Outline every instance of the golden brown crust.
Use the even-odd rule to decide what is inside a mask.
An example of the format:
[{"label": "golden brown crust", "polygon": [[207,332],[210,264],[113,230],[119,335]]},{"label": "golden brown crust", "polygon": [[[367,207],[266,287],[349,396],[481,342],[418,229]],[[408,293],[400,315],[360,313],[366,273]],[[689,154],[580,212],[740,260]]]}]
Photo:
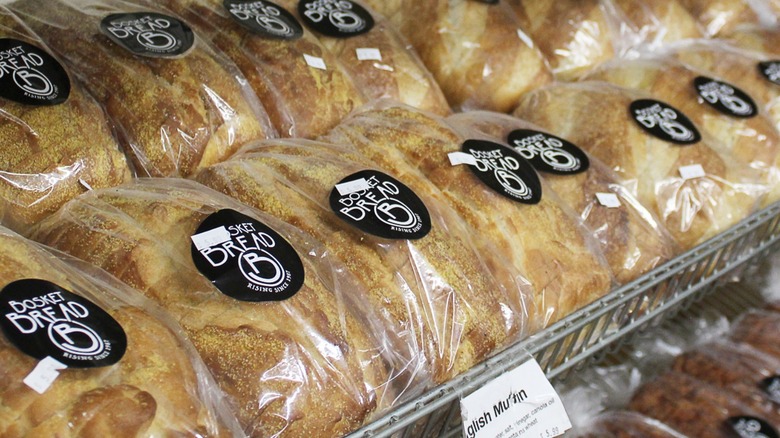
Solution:
[{"label": "golden brown crust", "polygon": [[700,38],[704,37],[703,29],[699,25],[696,19],[676,0],[654,0],[649,2],[637,0],[612,0],[623,16],[640,32],[648,32],[647,40],[656,43],[668,43],[678,41],[683,39]]},{"label": "golden brown crust", "polygon": [[760,22],[760,18],[747,1],[735,0],[678,0],[680,4],[686,8],[700,23],[705,29],[708,36],[713,36],[721,34],[728,34],[737,26],[741,24],[750,23],[756,24]]}]

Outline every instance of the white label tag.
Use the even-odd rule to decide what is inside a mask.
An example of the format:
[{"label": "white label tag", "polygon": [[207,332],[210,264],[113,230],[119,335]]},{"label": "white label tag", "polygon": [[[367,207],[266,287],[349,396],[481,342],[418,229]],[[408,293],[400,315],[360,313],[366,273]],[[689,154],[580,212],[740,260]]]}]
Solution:
[{"label": "white label tag", "polygon": [[340,195],[344,196],[356,192],[365,190],[369,190],[371,187],[365,178],[361,178],[356,180],[336,185],[336,188]]},{"label": "white label tag", "polygon": [[448,154],[451,165],[454,166],[464,164],[470,165],[474,166],[477,165],[477,159],[470,154],[462,152],[452,152]]},{"label": "white label tag", "polygon": [[553,437],[561,435],[572,426],[560,398],[535,360],[531,359],[518,367],[498,377],[470,395],[461,399],[461,412],[465,437],[470,438],[545,437]]},{"label": "white label tag", "polygon": [[367,60],[371,60],[382,61],[382,58],[380,50],[376,48],[357,48],[356,51],[357,59],[361,61]]},{"label": "white label tag", "polygon": [[679,172],[681,176],[684,180],[688,180],[702,177],[707,176],[703,168],[700,164],[695,164],[693,165],[683,166],[679,168]]},{"label": "white label tag", "polygon": [[199,251],[232,240],[229,231],[223,226],[220,227],[191,236],[191,239],[195,246]]},{"label": "white label tag", "polygon": [[599,191],[596,195],[598,202],[603,206],[609,208],[616,208],[621,206],[620,200],[619,200],[618,196],[613,193],[600,193]]},{"label": "white label tag", "polygon": [[323,70],[327,70],[326,65],[323,59],[315,56],[307,55],[309,54],[303,54],[306,63],[311,67]]},{"label": "white label tag", "polygon": [[44,394],[59,375],[59,371],[66,369],[68,367],[50,356],[48,356],[38,362],[37,366],[22,380],[26,385],[35,391],[40,394]]}]

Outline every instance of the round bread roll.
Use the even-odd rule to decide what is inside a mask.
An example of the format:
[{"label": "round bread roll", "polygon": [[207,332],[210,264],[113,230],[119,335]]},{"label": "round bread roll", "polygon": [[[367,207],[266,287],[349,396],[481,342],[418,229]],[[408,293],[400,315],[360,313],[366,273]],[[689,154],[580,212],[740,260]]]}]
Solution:
[{"label": "round bread roll", "polygon": [[736,27],[741,24],[750,23],[760,24],[761,18],[757,12],[751,6],[750,1],[738,0],[678,0],[700,23],[704,28],[707,35],[712,36],[729,33]]}]

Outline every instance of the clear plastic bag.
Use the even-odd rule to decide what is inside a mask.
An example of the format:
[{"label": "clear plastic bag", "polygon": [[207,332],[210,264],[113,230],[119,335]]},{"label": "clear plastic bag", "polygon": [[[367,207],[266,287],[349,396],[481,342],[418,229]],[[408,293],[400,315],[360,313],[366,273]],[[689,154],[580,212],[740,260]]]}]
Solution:
[{"label": "clear plastic bag", "polygon": [[[609,264],[618,283],[629,282],[672,258],[676,250],[671,238],[650,211],[641,205],[620,183],[607,167],[586,154],[590,166],[585,171],[574,174],[558,174],[537,169],[552,191],[571,209],[580,217],[597,241]],[[451,116],[446,120],[465,136],[473,138],[480,135],[497,142],[513,145],[509,136],[520,129],[543,133],[539,127],[519,119],[502,114],[486,112],[468,112]],[[614,195],[618,205],[604,205],[598,198]],[[548,151],[562,150],[563,145],[553,146]],[[548,155],[551,162],[559,159],[554,155]],[[542,156],[545,152],[539,151],[530,153]],[[552,143],[535,143],[543,146]],[[533,150],[526,146],[525,151]]]},{"label": "clear plastic bag", "polygon": [[[676,0],[655,0],[651,1],[635,0],[608,0],[614,10],[622,20],[620,35],[633,35],[634,40],[627,41],[632,48],[638,46],[656,48],[669,43],[686,39],[704,38],[704,30],[693,16]],[[628,27],[627,31],[623,31],[622,27]]]},{"label": "clear plastic bag", "polygon": [[750,23],[758,24],[763,20],[773,21],[774,17],[768,17],[761,7],[761,0],[678,0],[700,23],[704,28],[708,36],[727,34],[737,26],[741,24]]},{"label": "clear plastic bag", "polygon": [[199,184],[183,179],[141,179],[115,189],[92,191],[66,204],[57,215],[42,223],[35,238],[105,269],[158,302],[179,322],[230,401],[245,432],[253,436],[342,435],[360,426],[384,400],[392,400],[386,367],[382,358],[385,348],[391,348],[380,319],[370,314],[361,303],[365,293],[317,241],[291,226],[249,208]]},{"label": "clear plastic bag", "polygon": [[[471,170],[471,165],[452,165],[448,154],[460,152],[466,139],[445,124],[442,118],[390,102],[380,102],[374,107],[352,115],[322,139],[337,144],[350,145],[371,160],[384,168],[392,169],[400,163],[407,163],[413,172],[422,174],[441,190],[450,206],[460,214],[477,234],[476,243],[484,242],[491,245],[479,249],[483,255],[496,257],[495,263],[503,265],[529,281],[532,295],[525,310],[532,331],[544,327],[607,293],[611,285],[610,273],[595,243],[585,236],[578,220],[559,204],[555,197],[545,192],[536,205],[525,205],[509,199],[490,187]],[[494,174],[500,181],[510,166],[495,162],[485,166],[487,178]],[[503,145],[487,144],[491,148],[498,148],[488,154],[503,153]],[[528,287],[517,281],[521,296],[527,294]]]},{"label": "clear plastic bag", "polygon": [[531,40],[519,25],[515,16],[504,2],[489,3],[469,0],[437,0],[433,1],[403,0],[394,1],[366,0],[367,4],[389,19],[403,37],[409,40],[437,81],[452,107],[456,109],[484,109],[502,112],[510,111],[517,100],[524,92],[549,82],[551,75],[546,61]]},{"label": "clear plastic bag", "polygon": [[[0,76],[4,89],[0,95],[0,137],[4,139],[0,158],[0,223],[21,233],[26,233],[28,228],[55,211],[65,202],[89,189],[118,185],[130,178],[130,171],[103,111],[81,85],[70,77],[55,58],[50,58],[47,46],[4,8],[0,7],[0,37],[4,38],[2,51],[8,54],[3,58],[21,67],[27,59],[32,59],[34,70],[22,70],[31,73],[26,88],[17,88],[20,92],[33,94],[37,99],[15,94],[17,85],[13,82],[13,69],[5,66]],[[43,78],[39,83],[37,74]]]},{"label": "clear plastic bag", "polygon": [[[0,433],[4,436],[111,436],[119,434],[138,437],[177,436],[237,436],[241,429],[232,430],[235,420],[226,410],[219,391],[191,345],[181,337],[181,330],[156,307],[138,293],[96,269],[80,270],[84,265],[58,256],[0,227],[0,279],[3,320],[12,322],[14,327],[0,335],[0,367],[4,376],[0,385]],[[28,354],[42,354],[59,362],[71,357],[88,365],[68,364],[49,385],[34,390],[22,381],[33,382],[24,376],[40,374],[43,362]],[[24,353],[18,345],[33,344],[39,338],[41,350]],[[111,330],[115,322],[121,327],[121,335]]]},{"label": "clear plastic bag", "polygon": [[743,342],[764,353],[770,355],[775,359],[780,360],[780,342],[778,342],[778,333],[780,333],[780,313],[774,312],[770,310],[753,310],[743,314],[733,325],[731,335],[731,339],[738,342]]},{"label": "clear plastic bag", "polygon": [[[468,227],[441,200],[442,196],[432,185],[420,179],[397,176],[398,180],[392,182],[393,172],[383,171],[352,150],[320,142],[293,140],[271,140],[246,146],[233,159],[203,170],[197,180],[243,202],[300,227],[322,242],[330,253],[346,262],[347,269],[362,283],[373,306],[389,320],[390,331],[408,351],[391,362],[400,375],[393,383],[405,391],[397,394],[406,398],[418,391],[414,384],[422,374],[422,388],[431,377],[434,383],[441,383],[468,369],[516,339],[521,330],[516,296],[496,281],[471,245]],[[401,229],[411,232],[420,221],[403,221],[408,216],[426,216],[430,216],[430,230],[423,237],[419,231],[409,240],[400,235],[383,237],[388,230]],[[375,181],[375,189],[365,189],[334,197],[344,180],[359,181],[366,178]],[[393,208],[386,217],[373,213],[399,202],[407,209]],[[415,206],[414,197],[398,186],[406,186],[422,201],[424,207]],[[380,217],[395,224],[389,227]],[[360,178],[347,178],[360,173]]]},{"label": "clear plastic bag", "polygon": [[266,113],[236,67],[191,31],[175,17],[157,15],[158,11],[118,0],[59,0],[53,1],[23,0],[7,5],[69,65],[71,71],[100,102],[115,125],[120,139],[140,176],[189,176],[197,169],[225,159],[248,140],[276,136]]},{"label": "clear plastic bag", "polygon": [[573,435],[579,438],[685,438],[685,436],[656,420],[631,411],[610,411],[604,413],[593,419],[593,421],[581,430],[579,430]]},{"label": "clear plastic bag", "polygon": [[[653,125],[656,133],[668,139],[690,142],[696,140],[696,127],[682,123],[684,115],[667,107],[664,103],[648,99],[648,95],[602,82],[593,81],[550,86],[527,94],[513,115],[532,122],[576,144],[611,168],[629,190],[641,203],[652,211],[683,249],[691,248],[724,230],[754,212],[766,191],[746,180],[742,170],[726,160],[703,140],[691,144],[676,144],[652,135],[639,126]],[[630,107],[636,104],[642,105],[640,120],[632,119]]]}]

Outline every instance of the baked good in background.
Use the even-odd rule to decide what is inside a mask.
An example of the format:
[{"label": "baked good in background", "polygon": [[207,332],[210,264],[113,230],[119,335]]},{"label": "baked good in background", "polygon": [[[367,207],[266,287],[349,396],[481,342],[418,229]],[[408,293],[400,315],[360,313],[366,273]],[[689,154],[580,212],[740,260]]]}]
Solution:
[{"label": "baked good in background", "polygon": [[[33,389],[23,382],[43,357],[34,357],[20,350],[10,336],[20,336],[15,328],[0,334],[0,434],[5,437],[40,436],[76,437],[99,436],[151,437],[160,436],[200,437],[205,436],[233,436],[221,416],[213,383],[189,344],[182,340],[176,328],[158,318],[163,314],[134,291],[102,273],[77,270],[77,265],[67,264],[32,242],[0,227],[0,298],[4,321],[14,321],[26,334],[19,337],[18,342],[33,344],[37,332],[48,338],[45,328],[55,325],[47,316],[59,318],[60,326],[52,330],[56,333],[64,333],[72,343],[40,343],[49,346],[49,357],[66,362],[65,355],[81,350],[74,362],[83,361],[86,365],[67,363],[48,388]],[[99,343],[99,348],[91,348],[82,334],[89,331]],[[37,309],[30,308],[17,298],[20,290]],[[37,310],[39,328],[36,333],[33,315]],[[43,282],[56,286],[48,290]],[[116,333],[116,322],[121,329]]]},{"label": "baked good in background", "polygon": [[[607,293],[611,285],[611,275],[595,244],[585,236],[579,222],[554,200],[554,196],[543,194],[534,206],[521,204],[492,189],[465,165],[451,165],[449,153],[460,152],[466,140],[437,116],[390,102],[382,102],[346,119],[323,139],[332,143],[351,146],[381,167],[392,170],[396,163],[405,162],[423,175],[441,190],[450,206],[458,212],[478,235],[475,241],[488,243],[492,246],[480,252],[494,251],[500,263],[526,278],[531,287],[533,300],[525,309],[532,332],[546,326]],[[488,143],[489,155],[504,154],[504,146]],[[499,179],[508,168],[498,164],[495,171]],[[533,185],[537,178],[528,164],[530,174],[527,183]]]},{"label": "baked good in background", "polygon": [[[526,94],[513,114],[576,144],[597,159],[609,166],[637,199],[654,213],[682,249],[688,249],[725,230],[754,211],[764,193],[745,181],[742,170],[727,161],[703,140],[691,144],[678,144],[658,138],[640,128],[640,122],[631,117],[630,107],[635,101],[648,106],[649,111],[662,110],[661,102],[646,102],[648,95],[602,82],[590,81],[548,86]],[[684,127],[680,122],[680,114],[674,111],[675,120],[668,119],[666,108],[663,113],[648,113],[649,122],[661,117],[655,124],[659,130],[662,122],[671,124],[671,132],[687,141],[695,140],[695,127]],[[705,176],[685,179],[679,172],[681,167],[700,165]],[[672,134],[663,134],[669,139]]]},{"label": "baked good in background", "polygon": [[[392,181],[384,176],[392,176],[352,150],[321,142],[290,140],[270,140],[246,146],[231,159],[203,170],[196,179],[202,183],[301,228],[323,243],[330,254],[344,261],[346,267],[361,283],[371,304],[388,319],[399,344],[407,346],[408,353],[399,352],[393,368],[401,375],[393,379],[396,385],[412,396],[416,389],[411,383],[424,376],[439,384],[472,367],[517,338],[521,328],[519,318],[520,303],[514,303],[516,296],[496,281],[469,240],[470,228],[442,202],[440,193],[429,183],[404,176]],[[416,208],[397,185],[406,185],[423,203],[429,217],[430,230],[424,235],[416,233],[409,238],[374,235],[386,231],[357,228],[370,220],[380,199],[402,203],[412,210]],[[378,187],[389,187],[393,194],[376,190],[345,195],[333,207],[335,187],[359,173],[364,178],[374,178]],[[336,207],[348,209],[348,218],[344,220],[335,214]],[[366,208],[354,207],[360,203],[366,203]],[[404,213],[396,212],[398,222]]]},{"label": "baked good in background", "polygon": [[778,343],[778,330],[780,327],[780,314],[769,310],[753,310],[745,313],[733,324],[730,338],[737,342],[743,342],[764,353],[769,355],[780,361],[780,343]]},{"label": "baked good in background", "polygon": [[585,427],[583,431],[578,431],[573,435],[579,438],[685,438],[685,436],[675,431],[666,425],[656,420],[631,411],[609,411],[601,414]]},{"label": "baked good in background", "polygon": [[[28,78],[27,88],[18,87],[14,81],[14,68],[6,67],[0,77],[3,89],[0,93],[0,137],[2,144],[0,151],[0,223],[20,233],[26,233],[28,228],[55,211],[68,200],[89,189],[118,185],[130,178],[130,170],[101,108],[77,81],[73,80],[57,59],[52,58],[46,45],[4,8],[0,8],[0,37],[4,38],[2,51],[6,52],[6,64],[13,63],[20,68],[35,63]],[[37,74],[46,79],[39,82]]]},{"label": "baked good in background", "polygon": [[729,33],[736,27],[742,24],[751,23],[759,24],[762,18],[758,11],[754,10],[749,1],[739,0],[678,0],[700,23],[704,28],[707,36],[712,36]]},{"label": "baked good in background", "polygon": [[422,2],[415,0],[368,0],[364,2],[386,17],[404,37],[409,40],[442,89],[451,107],[455,109],[484,109],[508,113],[522,93],[551,81],[551,74],[544,58],[518,23],[516,18],[504,1],[493,4],[468,0],[439,0]]},{"label": "baked good in background", "polygon": [[643,91],[669,104],[686,115],[707,138],[707,143],[729,162],[739,163],[746,172],[757,171],[753,182],[767,187],[767,195],[763,203],[770,204],[780,199],[780,135],[769,117],[763,115],[759,105],[749,96],[731,84],[711,75],[707,72],[689,68],[673,59],[664,57],[647,58],[610,62],[603,65],[588,75],[586,79],[606,81],[624,87]]},{"label": "baked good in background", "polygon": [[[258,10],[248,2],[234,1],[229,10],[221,0],[165,0],[160,2],[144,0],[148,5],[159,4],[187,19],[197,30],[230,58],[240,69],[266,109],[273,125],[281,136],[311,138],[326,132],[350,112],[364,103],[364,97],[341,64],[300,21],[295,14],[296,3],[291,1],[264,2],[265,6],[273,8],[276,12],[265,9]],[[323,61],[324,69],[313,63],[318,59]],[[254,24],[268,19],[266,27]]]},{"label": "baked good in background", "polygon": [[[381,338],[386,329],[377,326],[381,320],[364,310],[355,312],[364,293],[318,243],[295,228],[248,208],[199,184],[184,179],[140,179],[118,188],[92,191],[73,200],[40,226],[35,238],[105,269],[157,302],[179,322],[230,401],[245,432],[252,436],[332,436],[345,434],[361,425],[376,408],[387,385]],[[220,244],[209,231],[233,234]],[[229,266],[231,271],[213,273],[211,266]],[[264,268],[270,253],[277,270]],[[255,281],[256,276],[281,280],[277,283]],[[257,290],[254,285],[273,284],[280,285]],[[260,272],[252,278],[253,265]]]},{"label": "baked good in background", "polygon": [[780,48],[777,43],[780,43],[780,31],[774,28],[756,25],[741,25],[731,32],[720,37],[725,40],[730,44],[744,50],[758,52],[775,57],[780,56]]},{"label": "baked good in background", "polygon": [[[78,78],[105,109],[117,129],[120,139],[138,174],[142,176],[189,176],[197,169],[225,159],[247,140],[276,136],[264,110],[236,68],[196,35],[174,17],[161,17],[149,14],[150,10],[134,4],[111,0],[106,0],[85,5],[69,0],[44,1],[25,0],[12,3],[7,6],[42,38],[65,62],[74,76]],[[152,42],[136,43],[135,32],[142,33],[147,31],[158,32],[147,35]],[[138,55],[111,39],[108,34],[136,46]],[[111,14],[132,14],[112,17],[104,23],[106,30],[101,32],[101,21]]]},{"label": "baked good in background", "polygon": [[654,47],[685,39],[704,38],[704,30],[690,12],[681,5],[678,0],[655,0],[651,1],[633,0],[611,0],[612,5],[623,20],[629,25],[639,38],[638,42]]},{"label": "baked good in background", "polygon": [[[615,278],[620,283],[627,283],[672,258],[677,250],[671,238],[648,209],[643,206],[621,184],[606,166],[586,154],[584,159],[565,149],[562,140],[550,135],[531,123],[503,114],[479,111],[451,115],[446,121],[464,136],[475,138],[481,135],[498,143],[505,143],[522,151],[524,157],[558,164],[558,168],[544,164],[536,169],[549,187],[565,205],[577,214],[595,238],[610,267]],[[617,196],[618,206],[603,206],[598,199],[605,194]],[[556,169],[565,169],[565,164],[578,167],[577,173],[556,173]],[[542,138],[532,143],[527,143],[541,134]]]}]

